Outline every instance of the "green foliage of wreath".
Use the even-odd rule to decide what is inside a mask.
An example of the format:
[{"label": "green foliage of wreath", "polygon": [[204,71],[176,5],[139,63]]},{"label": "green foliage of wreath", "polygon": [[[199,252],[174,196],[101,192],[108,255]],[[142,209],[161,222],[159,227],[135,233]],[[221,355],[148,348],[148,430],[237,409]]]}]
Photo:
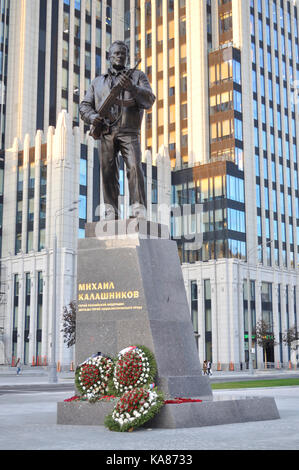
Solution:
[{"label": "green foliage of wreath", "polygon": [[[105,419],[104,424],[109,430],[119,432],[125,432],[133,430],[143,425],[150,420],[160,411],[164,404],[164,397],[163,393],[155,388],[151,390],[143,388],[139,388],[125,392],[119,400],[113,410]],[[142,395],[141,399],[134,401],[134,395],[138,397],[138,393]],[[142,399],[146,395],[152,396],[152,400],[148,399],[146,400]],[[125,403],[125,408],[122,412],[121,407],[122,403]],[[130,408],[129,405],[133,403],[134,406]]]}]

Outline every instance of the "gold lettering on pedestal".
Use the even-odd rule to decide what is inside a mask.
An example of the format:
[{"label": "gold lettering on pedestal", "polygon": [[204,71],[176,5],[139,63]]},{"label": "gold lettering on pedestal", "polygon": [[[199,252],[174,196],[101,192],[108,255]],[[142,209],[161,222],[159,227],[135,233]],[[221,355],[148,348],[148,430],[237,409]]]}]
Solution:
[{"label": "gold lettering on pedestal", "polygon": [[[107,281],[103,282],[98,282],[78,283],[78,311],[100,311],[123,310],[141,310],[142,306],[130,304],[126,306],[125,302],[108,302],[115,300],[124,300],[134,301],[140,297],[139,290],[116,290],[114,283],[111,281]],[[109,301],[102,303],[98,303],[98,301]]]}]

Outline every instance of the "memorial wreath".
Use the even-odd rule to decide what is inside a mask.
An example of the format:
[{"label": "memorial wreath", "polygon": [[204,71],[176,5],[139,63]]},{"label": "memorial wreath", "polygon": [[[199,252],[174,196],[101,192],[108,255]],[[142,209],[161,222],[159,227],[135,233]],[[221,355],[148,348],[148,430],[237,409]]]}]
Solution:
[{"label": "memorial wreath", "polygon": [[156,415],[164,404],[164,399],[163,394],[156,389],[139,388],[135,388],[124,393],[117,403],[112,413],[107,416],[104,423],[107,428],[113,431],[119,431],[124,432],[132,430],[142,425]]},{"label": "memorial wreath", "polygon": [[110,387],[114,394],[117,395],[121,394],[134,388],[143,387],[152,383],[153,382],[157,372],[157,365],[154,356],[150,350],[144,346],[138,346],[131,346],[122,350],[118,353],[118,357],[115,363],[112,380]]},{"label": "memorial wreath", "polygon": [[76,369],[75,378],[75,383],[77,388],[81,395],[91,401],[96,399],[101,396],[109,394],[109,387],[108,382],[113,370],[113,360],[101,355],[89,358]]}]

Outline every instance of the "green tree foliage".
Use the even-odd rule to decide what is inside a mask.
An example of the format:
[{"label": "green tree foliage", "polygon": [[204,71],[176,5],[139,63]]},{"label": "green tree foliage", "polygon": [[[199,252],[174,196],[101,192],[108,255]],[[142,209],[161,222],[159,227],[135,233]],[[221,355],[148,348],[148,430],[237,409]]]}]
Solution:
[{"label": "green tree foliage", "polygon": [[271,325],[263,320],[261,320],[256,323],[255,333],[258,346],[262,347],[264,351],[264,359],[266,363],[267,361],[267,356],[266,352],[268,347],[274,347],[276,343],[274,334],[272,330],[273,330]]},{"label": "green tree foliage", "polygon": [[295,342],[299,340],[299,333],[295,325],[285,331],[282,336],[282,342],[293,349],[293,348],[296,349]]}]

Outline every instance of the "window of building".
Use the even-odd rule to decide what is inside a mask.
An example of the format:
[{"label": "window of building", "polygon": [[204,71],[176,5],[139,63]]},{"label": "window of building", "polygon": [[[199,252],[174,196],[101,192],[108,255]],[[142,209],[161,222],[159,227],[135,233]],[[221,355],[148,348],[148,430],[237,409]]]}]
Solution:
[{"label": "window of building", "polygon": [[101,21],[102,15],[102,0],[96,0],[96,19],[99,21]]},{"label": "window of building", "polygon": [[198,293],[197,282],[195,281],[191,281],[191,319],[193,327],[194,333],[198,333],[199,330],[198,325]]},{"label": "window of building", "polygon": [[235,125],[235,138],[241,141],[243,140],[243,136],[242,121],[236,118],[235,119],[234,121]]},{"label": "window of building", "polygon": [[209,279],[205,279],[207,280],[204,280],[204,298],[205,320],[205,345],[206,359],[212,362],[212,323],[211,300],[211,284]]},{"label": "window of building", "polygon": [[79,19],[76,15],[74,18],[74,37],[78,39],[80,39],[80,17]]},{"label": "window of building", "polygon": [[219,34],[223,34],[231,30],[232,28],[232,11],[227,11],[229,12],[220,13],[219,18]]}]

